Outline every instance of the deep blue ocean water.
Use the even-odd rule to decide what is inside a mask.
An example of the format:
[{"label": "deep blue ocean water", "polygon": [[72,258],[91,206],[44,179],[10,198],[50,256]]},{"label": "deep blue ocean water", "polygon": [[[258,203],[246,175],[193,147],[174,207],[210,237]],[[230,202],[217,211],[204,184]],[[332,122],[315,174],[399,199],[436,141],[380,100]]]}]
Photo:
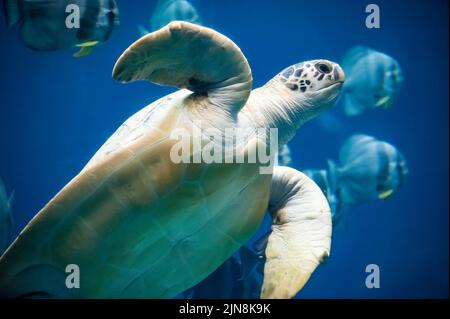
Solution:
[{"label": "deep blue ocean water", "polygon": [[[337,159],[340,144],[353,133],[365,133],[389,142],[398,147],[408,161],[409,174],[403,188],[388,201],[368,203],[348,210],[344,221],[334,229],[331,255],[327,263],[319,268],[299,295],[303,298],[448,298],[449,249],[448,170],[448,101],[448,4],[446,0],[423,1],[375,0],[381,10],[381,29],[365,28],[365,6],[370,2],[358,0],[324,1],[283,0],[194,0],[205,25],[212,27],[231,38],[244,52],[252,68],[255,88],[261,85],[287,66],[308,59],[321,58],[339,61],[347,50],[356,45],[365,45],[394,56],[403,68],[404,83],[394,107],[388,111],[378,110],[353,118],[344,117],[341,104],[330,111],[342,125],[342,129],[332,133],[317,119],[300,128],[290,145],[295,168],[325,168],[327,158]],[[43,53],[31,51],[20,42],[17,29],[7,30],[3,15],[0,19],[1,54],[0,65],[0,173],[9,191],[16,190],[13,208],[17,234],[40,208],[78,172],[101,145],[127,117],[149,103],[174,90],[142,82],[125,85],[115,82],[111,77],[111,70],[116,60],[125,48],[139,37],[137,24],[148,24],[156,0],[117,0],[122,21],[110,40],[85,58],[73,58],[70,51]],[[380,265],[382,286],[378,289],[367,289],[365,285],[365,266],[373,263]]]}]

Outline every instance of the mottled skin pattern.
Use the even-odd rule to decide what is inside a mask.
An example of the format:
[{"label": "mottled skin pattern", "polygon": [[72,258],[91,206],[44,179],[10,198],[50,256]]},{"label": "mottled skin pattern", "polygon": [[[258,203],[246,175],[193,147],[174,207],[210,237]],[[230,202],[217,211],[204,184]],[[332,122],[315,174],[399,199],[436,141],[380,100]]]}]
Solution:
[{"label": "mottled skin pattern", "polygon": [[320,63],[313,64],[312,62],[308,63],[302,62],[289,67],[279,74],[281,81],[284,82],[287,87],[294,91],[298,90],[302,92],[306,92],[308,90],[314,89],[317,83],[325,79],[329,81],[340,81],[340,75],[337,69],[332,67],[327,63],[316,61]]},{"label": "mottled skin pattern", "polygon": [[[100,149],[82,171],[59,192],[32,220],[0,259],[0,294],[10,297],[153,298],[172,297],[196,284],[217,268],[249,239],[258,228],[268,206],[274,217],[274,236],[269,237],[268,258],[262,298],[288,298],[293,296],[306,282],[323,257],[328,255],[331,233],[329,208],[319,188],[302,174],[292,169],[278,169],[275,173],[276,189],[271,191],[272,174],[260,174],[260,163],[174,163],[169,154],[177,141],[169,137],[175,129],[185,128],[188,136],[193,136],[193,125],[198,121],[222,134],[225,128],[244,128],[251,133],[235,147],[236,156],[241,153],[249,157],[256,153],[258,147],[266,148],[265,142],[252,133],[256,128],[278,127],[281,141],[290,139],[300,125],[331,105],[339,93],[341,81],[321,79],[310,93],[294,92],[277,76],[262,87],[251,91],[252,79],[250,68],[240,49],[229,39],[210,29],[183,22],[173,22],[166,27],[138,40],[123,53],[114,67],[113,76],[120,81],[148,80],[160,84],[176,86],[182,89],[149,105],[128,119]],[[65,287],[65,267],[69,264],[78,264],[81,274],[80,288],[70,290]],[[338,66],[323,60],[311,61],[318,69],[322,64],[342,72]],[[203,135],[202,146],[209,142],[209,136]],[[311,76],[304,80],[315,81]]]}]

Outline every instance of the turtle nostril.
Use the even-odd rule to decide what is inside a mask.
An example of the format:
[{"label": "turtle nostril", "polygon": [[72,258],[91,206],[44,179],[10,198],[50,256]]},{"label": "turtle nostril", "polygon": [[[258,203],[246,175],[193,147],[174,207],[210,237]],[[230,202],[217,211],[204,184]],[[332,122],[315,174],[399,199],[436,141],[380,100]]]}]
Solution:
[{"label": "turtle nostril", "polygon": [[318,71],[322,73],[327,74],[332,72],[332,66],[330,64],[322,62],[318,63],[315,66]]}]

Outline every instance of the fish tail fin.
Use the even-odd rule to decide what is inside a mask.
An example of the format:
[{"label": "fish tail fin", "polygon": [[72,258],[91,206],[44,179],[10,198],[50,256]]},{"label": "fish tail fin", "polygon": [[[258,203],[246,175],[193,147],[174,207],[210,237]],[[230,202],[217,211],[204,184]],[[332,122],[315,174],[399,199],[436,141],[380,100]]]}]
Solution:
[{"label": "fish tail fin", "polygon": [[8,29],[9,28],[10,28],[16,24],[21,20],[23,15],[20,4],[18,0],[5,0],[4,5],[4,10]]},{"label": "fish tail fin", "polygon": [[347,92],[347,94],[345,94],[344,101],[344,110],[346,115],[351,116],[356,116],[362,114],[365,108],[365,106],[363,105],[354,98],[350,92]]},{"label": "fish tail fin", "polygon": [[283,145],[280,150],[279,153],[279,162],[278,160],[280,166],[289,166],[292,162],[291,154],[288,145]]},{"label": "fish tail fin", "polygon": [[8,199],[8,206],[11,207],[13,201],[15,196],[15,191],[14,189]]},{"label": "fish tail fin", "polygon": [[347,215],[347,207],[342,205],[337,208],[336,213],[333,217],[333,227],[336,228],[340,228],[344,231],[348,231],[351,229],[350,226]]},{"label": "fish tail fin", "polygon": [[334,194],[335,194],[337,187],[337,186],[339,182],[340,174],[338,165],[332,160],[328,160],[328,175],[330,191]]}]

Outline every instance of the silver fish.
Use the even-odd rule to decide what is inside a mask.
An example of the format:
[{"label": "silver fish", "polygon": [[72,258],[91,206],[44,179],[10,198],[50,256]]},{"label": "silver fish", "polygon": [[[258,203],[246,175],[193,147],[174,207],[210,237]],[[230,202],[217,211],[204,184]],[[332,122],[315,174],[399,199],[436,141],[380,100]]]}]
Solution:
[{"label": "silver fish", "polygon": [[402,71],[398,62],[391,57],[385,54],[366,47],[355,47],[346,54],[341,64],[346,74],[346,80],[343,90],[343,99],[345,114],[351,116],[359,115],[369,110],[380,107],[387,108],[391,107],[403,81]]},{"label": "silver fish", "polygon": [[288,145],[282,145],[279,149],[275,157],[274,158],[274,165],[277,166],[288,166],[292,163],[292,159],[290,150]]},{"label": "silver fish", "polygon": [[329,167],[330,180],[337,194],[344,205],[352,205],[357,204],[374,199],[386,199],[393,195],[402,185],[408,172],[407,164],[405,159],[401,153],[393,146],[386,142],[380,141],[370,136],[364,135],[354,135],[347,140],[341,148],[339,159],[340,163],[339,165],[330,160]]},{"label": "silver fish", "polygon": [[[115,26],[119,25],[119,15],[117,6],[114,0],[5,0],[5,11],[8,27],[16,25],[20,25],[20,36],[25,45],[33,50],[42,51],[50,51],[63,50],[75,47],[81,48],[74,56],[84,56],[90,53],[95,46],[108,40]],[[79,10],[79,28],[75,27],[68,27],[67,21],[70,17],[71,11],[69,5],[75,5]]]}]

